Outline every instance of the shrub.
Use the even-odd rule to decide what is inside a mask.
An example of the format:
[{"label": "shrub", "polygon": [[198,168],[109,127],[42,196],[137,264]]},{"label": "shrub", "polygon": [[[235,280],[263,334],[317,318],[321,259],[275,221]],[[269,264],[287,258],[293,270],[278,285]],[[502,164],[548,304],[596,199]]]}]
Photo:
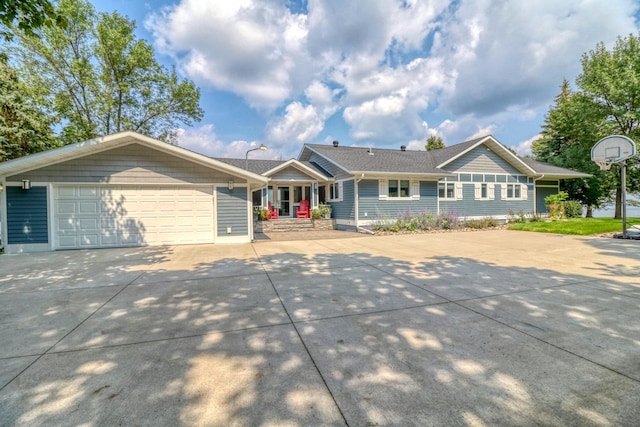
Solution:
[{"label": "shrub", "polygon": [[567,200],[563,202],[564,212],[567,218],[578,218],[582,217],[582,213],[583,209],[582,205],[579,201],[573,200]]},{"label": "shrub", "polygon": [[545,205],[549,211],[549,215],[552,220],[560,219],[565,216],[565,208],[564,203],[568,197],[568,193],[563,191],[559,192],[559,193],[547,196],[544,200]]},{"label": "shrub", "polygon": [[486,217],[481,219],[469,220],[464,223],[464,226],[469,228],[476,229],[482,229],[494,227],[498,226],[498,221],[494,218],[490,217]]},{"label": "shrub", "polygon": [[527,217],[523,209],[520,209],[517,214],[511,209],[509,209],[508,212],[507,222],[512,223],[526,223],[527,221]]}]

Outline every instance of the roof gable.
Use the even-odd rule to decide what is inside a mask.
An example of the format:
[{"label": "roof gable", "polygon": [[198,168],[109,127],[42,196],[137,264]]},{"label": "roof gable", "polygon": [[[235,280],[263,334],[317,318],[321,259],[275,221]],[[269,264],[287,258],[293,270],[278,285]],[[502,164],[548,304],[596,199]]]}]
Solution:
[{"label": "roof gable", "polygon": [[126,131],[46,151],[15,159],[0,164],[0,176],[8,176],[76,159],[136,143],[203,166],[222,171],[234,176],[244,178],[250,181],[265,183],[265,178],[261,176],[183,148],[130,131]]}]

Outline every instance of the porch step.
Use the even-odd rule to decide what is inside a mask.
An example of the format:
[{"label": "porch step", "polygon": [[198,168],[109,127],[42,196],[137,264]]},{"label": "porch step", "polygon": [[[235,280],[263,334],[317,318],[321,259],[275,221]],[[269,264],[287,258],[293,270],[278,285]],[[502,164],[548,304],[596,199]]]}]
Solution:
[{"label": "porch step", "polygon": [[297,231],[304,231],[313,230],[314,226],[312,219],[303,219],[279,219],[268,221],[263,223],[263,227],[268,230],[272,232]]}]

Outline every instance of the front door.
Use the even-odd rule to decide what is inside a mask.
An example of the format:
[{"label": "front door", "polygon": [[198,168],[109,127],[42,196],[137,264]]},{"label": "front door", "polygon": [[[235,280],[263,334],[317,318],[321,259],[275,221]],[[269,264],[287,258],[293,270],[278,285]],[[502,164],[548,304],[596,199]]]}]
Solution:
[{"label": "front door", "polygon": [[277,190],[277,198],[279,210],[279,216],[283,217],[287,217],[291,216],[290,205],[290,186],[279,186]]}]

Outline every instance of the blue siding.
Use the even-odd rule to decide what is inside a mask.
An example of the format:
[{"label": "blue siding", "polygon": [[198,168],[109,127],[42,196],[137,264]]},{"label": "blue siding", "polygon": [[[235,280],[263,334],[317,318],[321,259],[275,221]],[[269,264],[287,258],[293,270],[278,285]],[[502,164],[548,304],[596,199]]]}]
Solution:
[{"label": "blue siding", "polygon": [[6,187],[7,210],[8,244],[25,244],[48,243],[48,224],[47,191],[46,187],[33,187],[29,190],[23,190],[19,187]]},{"label": "blue siding", "polygon": [[343,181],[343,189],[342,202],[328,201],[332,208],[332,218],[344,220],[355,219],[354,213],[355,203],[354,190],[354,180]]},{"label": "blue siding", "polygon": [[463,184],[463,199],[455,201],[445,200],[440,200],[440,212],[451,212],[461,217],[494,217],[507,216],[510,208],[515,214],[521,210],[527,214],[532,213],[533,209],[533,185],[527,185],[527,200],[501,200],[501,184],[495,184],[495,200],[475,200],[475,184],[467,183]]},{"label": "blue siding", "polygon": [[437,210],[437,182],[425,181],[420,182],[420,200],[379,200],[379,180],[363,180],[358,183],[359,197],[359,220],[379,220],[398,217],[401,212],[411,211],[416,213],[428,211],[435,213]]},{"label": "blue siding", "polygon": [[548,210],[544,203],[544,199],[548,196],[558,193],[558,189],[551,187],[537,187],[536,196],[536,209],[538,213],[548,213]]},{"label": "blue siding", "polygon": [[487,150],[486,146],[482,145],[448,164],[444,167],[447,171],[456,172],[496,173],[518,174],[521,173],[500,156],[493,151]]},{"label": "blue siding", "polygon": [[[248,228],[247,205],[247,189],[243,187],[235,188],[231,190],[225,187],[217,187],[217,235],[221,237],[226,236],[246,236],[249,232]],[[231,227],[232,233],[227,233],[227,227]]]}]

